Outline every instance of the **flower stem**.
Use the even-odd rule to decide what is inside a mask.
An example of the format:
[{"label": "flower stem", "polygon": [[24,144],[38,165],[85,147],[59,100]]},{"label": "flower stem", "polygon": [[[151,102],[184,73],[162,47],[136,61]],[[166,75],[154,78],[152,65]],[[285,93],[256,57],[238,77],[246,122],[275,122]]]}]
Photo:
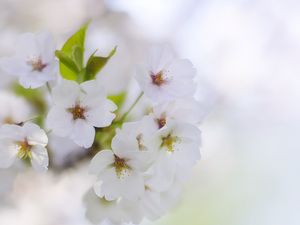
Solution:
[{"label": "flower stem", "polygon": [[144,93],[142,91],[130,107],[123,115],[123,116],[117,121],[123,123],[127,117],[139,101],[142,97]]},{"label": "flower stem", "polygon": [[51,87],[48,81],[46,84],[46,86],[48,90],[50,95],[51,95]]},{"label": "flower stem", "polygon": [[23,123],[30,122],[38,119],[42,116],[36,116],[31,118],[30,118],[22,122]]}]

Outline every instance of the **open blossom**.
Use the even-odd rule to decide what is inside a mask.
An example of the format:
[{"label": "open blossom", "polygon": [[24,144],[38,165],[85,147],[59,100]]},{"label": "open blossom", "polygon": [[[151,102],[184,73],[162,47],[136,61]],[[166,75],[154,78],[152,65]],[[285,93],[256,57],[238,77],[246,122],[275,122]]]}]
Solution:
[{"label": "open blossom", "polygon": [[0,124],[17,124],[22,122],[28,120],[31,114],[32,110],[28,102],[26,102],[23,98],[19,97],[7,92],[0,92]]},{"label": "open blossom", "polygon": [[132,222],[135,224],[139,224],[141,222],[143,214],[142,213],[142,209],[138,207],[135,201],[131,201],[124,199],[120,199],[109,201],[96,195],[93,190],[89,190],[84,197],[84,201],[86,208],[86,216],[91,222],[95,224],[108,225],[126,225]]},{"label": "open blossom", "polygon": [[200,131],[197,127],[187,123],[182,123],[173,121],[159,131],[157,135],[160,141],[160,145],[158,157],[151,167],[147,172],[149,177],[148,182],[154,190],[161,192],[165,191],[171,187],[175,180],[181,181],[185,180],[188,176],[190,170],[200,158],[200,152],[199,150],[201,142],[201,135]]},{"label": "open blossom", "polygon": [[141,121],[128,123],[124,124],[123,128],[117,131],[117,133],[112,142],[112,150],[101,150],[92,160],[90,166],[90,173],[97,175],[99,180],[94,187],[95,191],[100,197],[104,197],[109,200],[113,200],[122,197],[132,200],[136,200],[144,194],[145,188],[143,173],[147,170],[157,154],[156,151],[157,149],[153,146],[155,142],[152,142],[153,133],[156,129],[150,118],[145,118]]},{"label": "open blossom", "polygon": [[0,129],[0,168],[8,168],[12,166],[19,159],[25,160],[29,159],[33,168],[38,171],[42,171],[47,170],[48,166],[48,156],[47,149],[45,148],[48,142],[48,138],[45,132],[38,125],[28,122],[22,126],[10,124],[1,125],[3,126]]},{"label": "open blossom", "polygon": [[179,100],[166,103],[159,104],[155,106],[152,108],[152,112],[150,114],[153,118],[156,123],[158,128],[160,129],[164,127],[168,122],[173,121],[184,122],[182,123],[198,124],[202,121],[207,112],[206,111],[201,105],[200,103],[193,99],[179,99]]},{"label": "open blossom", "polygon": [[15,55],[9,57],[1,58],[0,65],[3,71],[4,71],[11,75],[18,76],[20,84],[26,88],[37,88],[45,84],[46,82],[54,80],[56,78],[57,68],[57,63],[55,60],[55,45],[53,40],[50,34],[46,33],[35,34],[28,33],[21,35],[16,44]]},{"label": "open blossom", "polygon": [[53,101],[53,105],[48,114],[47,119],[47,125],[53,132],[55,134],[62,137],[68,137],[78,145],[82,147],[88,148],[92,146],[95,136],[95,127],[105,127],[110,125],[115,116],[113,112],[117,108],[114,103],[106,98],[106,94],[103,88],[95,81],[88,81],[78,85],[75,81],[63,80],[60,84],[53,89],[52,93]]},{"label": "open blossom", "polygon": [[169,48],[165,47],[160,49],[157,48],[153,48],[149,56],[148,62],[142,65],[138,66],[136,73],[136,78],[141,88],[144,92],[146,96],[150,98],[154,102],[162,102],[171,101],[180,98],[188,97],[192,97],[195,91],[195,84],[193,80],[196,72],[192,64],[189,60],[183,59],[177,59],[172,51]]}]

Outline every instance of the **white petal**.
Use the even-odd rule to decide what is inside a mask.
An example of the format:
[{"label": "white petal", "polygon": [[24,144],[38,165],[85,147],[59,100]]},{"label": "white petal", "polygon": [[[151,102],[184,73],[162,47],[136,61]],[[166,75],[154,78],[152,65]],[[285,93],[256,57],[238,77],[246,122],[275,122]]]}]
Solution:
[{"label": "white petal", "polygon": [[179,78],[183,78],[189,80],[193,80],[196,74],[196,70],[193,65],[189,60],[185,59],[177,59],[172,62],[172,63],[167,69],[172,75],[174,77]]},{"label": "white petal", "polygon": [[32,145],[40,145],[44,147],[48,144],[48,138],[44,130],[42,129],[37,125],[30,122],[28,122],[23,125],[23,127],[24,131],[27,138],[29,144]]},{"label": "white petal", "polygon": [[20,35],[17,40],[16,45],[17,54],[22,57],[26,60],[28,57],[32,57],[33,56],[38,57],[40,52],[39,51],[37,43],[35,34],[31,33],[25,33],[21,35]]},{"label": "white petal", "polygon": [[169,65],[170,65],[173,60],[175,56],[175,54],[171,47],[167,45],[163,45],[165,46],[154,46],[150,51],[148,62],[150,66],[151,71],[155,73],[159,72],[164,68],[165,68]]},{"label": "white petal", "polygon": [[13,165],[17,157],[18,149],[16,145],[12,142],[8,140],[2,139],[0,139],[0,168],[8,168]]},{"label": "white petal", "polygon": [[105,87],[104,87],[101,85],[95,80],[89,80],[91,81],[87,81],[80,84],[80,87],[85,91],[83,92],[91,96],[100,96],[105,97],[106,95]]},{"label": "white petal", "polygon": [[49,160],[48,156],[47,149],[41,146],[37,145],[31,148],[31,153],[32,157],[31,162],[33,168],[37,171],[42,172],[47,170],[48,168]]},{"label": "white petal", "polygon": [[133,171],[129,176],[125,177],[122,181],[122,187],[121,185],[122,191],[122,196],[127,199],[130,200],[136,200],[142,196],[145,190],[145,186],[144,181],[141,175],[141,174],[138,173]]},{"label": "white petal", "polygon": [[190,140],[186,140],[182,139],[176,148],[178,148],[179,149],[175,152],[174,156],[178,165],[185,168],[190,168],[195,165],[198,160],[200,160],[201,157],[200,152],[200,147],[198,143],[196,142],[191,142]]},{"label": "white petal", "polygon": [[160,118],[164,115],[167,120],[169,119],[173,119],[178,121],[185,122],[193,124],[197,124],[201,122],[206,115],[207,113],[207,109],[197,101],[193,99],[187,98],[185,99],[178,99],[175,101],[169,103],[156,105],[153,109],[153,113],[155,118]]},{"label": "white petal", "polygon": [[139,84],[142,90],[144,90],[147,86],[151,85],[152,81],[150,76],[149,75],[150,72],[145,65],[138,65],[135,72],[135,78]]},{"label": "white petal", "polygon": [[100,193],[108,200],[112,200],[116,199],[120,197],[123,197],[129,200],[136,200],[140,197],[141,197],[144,192],[144,182],[142,176],[138,173],[134,171],[129,172],[129,174],[125,175],[122,177],[117,177],[115,170],[115,168],[109,168],[99,175],[99,179],[103,182],[101,186],[101,191]]},{"label": "white petal", "polygon": [[183,123],[179,122],[178,123],[174,122],[174,124],[169,127],[173,127],[174,131],[174,135],[189,140],[193,141],[199,144],[200,146],[201,142],[201,132],[198,127],[195,126],[187,123]]},{"label": "white petal", "polygon": [[160,192],[168,190],[171,186],[174,181],[176,169],[176,164],[172,158],[172,156],[163,154],[157,160],[153,166],[149,171],[150,176],[148,177],[147,184],[152,189]]},{"label": "white petal", "polygon": [[21,126],[16,125],[12,124],[5,124],[1,126],[0,131],[0,138],[6,138],[10,139],[14,141],[22,141],[25,137],[25,135]]},{"label": "white petal", "polygon": [[110,100],[104,99],[99,99],[99,101],[95,103],[91,104],[91,103],[87,106],[88,108],[88,110],[85,115],[86,116],[86,120],[92,125],[96,127],[104,127],[109,126],[115,117],[115,113],[111,113],[116,109],[116,105],[112,102]]},{"label": "white petal", "polygon": [[94,186],[94,189],[96,193],[99,197],[105,197],[106,200],[110,201],[115,200],[121,196],[121,192],[119,183],[119,179],[116,174],[114,166],[103,171],[104,172],[99,175],[100,184],[98,181]]},{"label": "white petal", "polygon": [[63,107],[68,108],[74,106],[74,105],[79,97],[80,93],[80,86],[75,82],[74,81],[66,80],[62,79],[60,84],[59,84],[53,88],[52,93],[54,103]]},{"label": "white petal", "polygon": [[23,76],[29,72],[30,71],[28,66],[26,63],[26,61],[14,56],[12,57],[4,57],[0,59],[0,66],[2,70],[10,75],[17,76]]},{"label": "white petal", "polygon": [[25,88],[30,88],[34,89],[42,86],[47,82],[43,81],[42,81],[38,79],[36,79],[34,75],[30,74],[30,75],[21,76],[19,79],[19,83]]},{"label": "white petal", "polygon": [[54,60],[55,44],[53,39],[50,33],[48,32],[43,32],[36,35],[36,37],[37,45],[41,54],[42,55],[40,55],[43,61],[44,62],[48,63]]},{"label": "white petal", "polygon": [[98,174],[102,172],[105,168],[112,164],[113,164],[114,160],[114,153],[110,150],[101,150],[100,152],[95,155],[91,161],[89,168],[89,172],[93,174]]},{"label": "white petal", "polygon": [[67,110],[58,106],[53,106],[50,110],[47,116],[46,124],[48,128],[52,130],[54,134],[63,137],[69,136],[73,129],[74,124],[73,119],[73,117],[71,113],[67,112]]},{"label": "white petal", "polygon": [[70,138],[78,145],[82,147],[87,148],[91,147],[94,141],[95,135],[95,128],[89,124],[84,120],[80,119],[76,119],[74,125],[73,130]]}]

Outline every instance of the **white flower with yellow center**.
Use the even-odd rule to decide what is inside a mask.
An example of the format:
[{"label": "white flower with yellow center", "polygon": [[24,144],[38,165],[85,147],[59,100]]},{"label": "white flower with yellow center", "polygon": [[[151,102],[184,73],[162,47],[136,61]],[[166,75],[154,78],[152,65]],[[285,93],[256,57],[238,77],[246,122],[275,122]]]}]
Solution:
[{"label": "white flower with yellow center", "polygon": [[3,71],[11,75],[18,76],[20,84],[26,88],[37,88],[44,85],[47,82],[56,79],[58,69],[56,60],[55,59],[55,45],[53,39],[49,33],[42,33],[38,34],[26,33],[21,35],[16,44],[15,56],[7,57],[0,59],[0,65]]},{"label": "white flower with yellow center", "polygon": [[190,61],[185,59],[177,59],[172,51],[168,47],[163,47],[160,49],[157,47],[152,49],[149,56],[148,62],[142,65],[138,66],[136,73],[136,79],[147,97],[148,97],[154,102],[162,102],[171,101],[180,98],[193,96],[195,89],[195,84],[193,80],[196,73],[195,69]]},{"label": "white flower with yellow center", "polygon": [[82,147],[88,148],[92,146],[95,136],[95,127],[105,127],[110,125],[115,116],[113,112],[117,108],[114,103],[106,98],[106,94],[102,87],[95,81],[88,81],[81,84],[80,85],[73,81],[66,80],[62,80],[60,84],[53,89],[52,93],[53,101],[53,105],[48,114],[47,119],[47,127],[51,129],[55,135],[63,137],[68,137],[78,145]]},{"label": "white flower with yellow center", "polygon": [[153,189],[153,190],[161,192],[168,190],[174,182],[176,180],[180,181],[185,180],[188,176],[190,170],[200,158],[200,151],[199,151],[201,140],[201,134],[199,129],[191,124],[172,121],[172,123],[170,123],[158,132],[158,137],[160,141],[159,153],[157,158],[150,169],[147,172],[149,178],[147,182]]},{"label": "white flower with yellow center", "polygon": [[48,138],[44,130],[35,124],[28,122],[22,126],[5,124],[1,126],[0,131],[0,168],[8,168],[12,166],[18,159],[25,160],[30,160],[32,166],[35,170],[39,171],[43,171],[47,170],[48,166],[48,156],[47,149],[45,148],[48,142]]},{"label": "white flower with yellow center", "polygon": [[[116,131],[117,133],[112,142],[112,150],[101,150],[92,160],[90,166],[90,173],[97,175],[99,180],[94,187],[95,191],[100,197],[104,197],[109,200],[113,200],[122,197],[132,200],[135,200],[142,196],[144,192],[144,183],[143,174],[149,167],[157,155],[156,150],[158,149],[154,147],[155,142],[152,142],[153,134],[157,129],[151,119],[146,117],[142,120],[137,122],[125,123],[121,129]],[[159,143],[157,141],[157,147]]]},{"label": "white flower with yellow center", "polygon": [[160,129],[173,120],[180,122],[193,124],[195,125],[200,123],[203,119],[207,113],[207,110],[197,101],[193,99],[179,99],[179,100],[161,104],[159,104],[153,107],[151,112],[150,115],[154,120],[156,123],[158,128]]},{"label": "white flower with yellow center", "polygon": [[142,209],[138,207],[135,201],[129,201],[125,199],[120,199],[109,201],[96,195],[93,190],[89,190],[84,197],[84,201],[86,208],[86,216],[92,224],[111,225],[128,225],[132,222],[135,224],[139,224],[143,218]]}]

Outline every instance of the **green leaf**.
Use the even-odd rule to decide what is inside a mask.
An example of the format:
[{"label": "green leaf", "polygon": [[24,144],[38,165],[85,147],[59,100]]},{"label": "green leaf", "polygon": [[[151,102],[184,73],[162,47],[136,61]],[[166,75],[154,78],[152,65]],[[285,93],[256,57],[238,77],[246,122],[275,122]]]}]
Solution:
[{"label": "green leaf", "polygon": [[115,103],[117,106],[119,110],[122,106],[126,98],[126,92],[122,92],[117,95],[112,95],[108,96],[108,100],[109,99]]},{"label": "green leaf", "polygon": [[72,55],[75,62],[79,69],[80,67],[82,70],[83,65],[83,61],[84,51],[82,48],[77,45],[73,47]]},{"label": "green leaf", "polygon": [[[84,46],[86,33],[89,23],[87,23],[81,27],[78,31],[69,38],[63,46],[60,52],[64,54],[64,59],[68,58],[71,59],[72,63],[70,64],[70,60],[68,60],[69,64],[65,64],[65,62],[62,62],[60,58],[60,73],[62,74],[63,78],[71,80],[77,80],[78,72],[74,70],[73,64],[75,64],[78,69],[78,71],[81,71],[83,67],[84,50]],[[71,65],[72,64],[72,67],[68,67]]]},{"label": "green leaf", "polygon": [[98,72],[102,71],[101,70],[106,64],[109,60],[116,52],[117,47],[115,47],[109,54],[108,56],[104,57],[99,56],[95,56],[96,51],[91,55],[87,63],[86,70],[86,75],[85,80],[89,80],[94,79]]},{"label": "green leaf", "polygon": [[[76,74],[80,72],[79,71],[78,67],[74,61],[68,56],[63,52],[58,50],[55,53],[56,57],[60,60],[60,63],[67,67],[69,69],[73,71],[75,75]],[[76,77],[75,78],[76,80]]]}]

